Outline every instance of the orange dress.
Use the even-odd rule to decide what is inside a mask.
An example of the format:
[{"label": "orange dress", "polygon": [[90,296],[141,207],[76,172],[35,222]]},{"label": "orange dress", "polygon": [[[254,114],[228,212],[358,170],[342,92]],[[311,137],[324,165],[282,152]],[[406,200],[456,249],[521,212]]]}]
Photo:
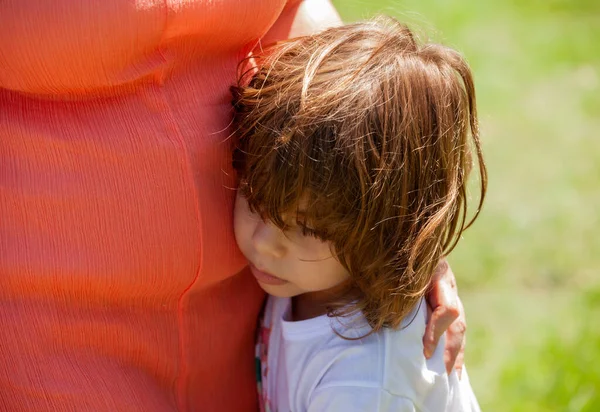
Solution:
[{"label": "orange dress", "polygon": [[228,136],[231,115],[229,87],[235,80],[237,62],[250,51],[283,13],[286,0],[0,0],[0,411],[145,411],[252,411],[257,408],[253,352],[255,321],[263,297],[235,244],[232,229],[233,179]]}]

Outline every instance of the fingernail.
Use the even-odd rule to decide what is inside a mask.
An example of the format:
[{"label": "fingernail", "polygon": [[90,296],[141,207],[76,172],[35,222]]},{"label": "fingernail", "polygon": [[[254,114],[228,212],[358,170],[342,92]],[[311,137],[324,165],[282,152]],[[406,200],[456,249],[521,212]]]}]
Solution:
[{"label": "fingernail", "polygon": [[432,355],[432,351],[433,353],[432,346],[433,345],[426,345],[425,350],[425,356],[428,360]]}]

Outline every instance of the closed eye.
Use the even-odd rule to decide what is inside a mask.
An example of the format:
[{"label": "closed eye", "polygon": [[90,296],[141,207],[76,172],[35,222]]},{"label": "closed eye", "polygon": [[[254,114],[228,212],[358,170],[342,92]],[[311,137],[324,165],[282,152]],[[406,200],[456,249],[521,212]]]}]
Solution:
[{"label": "closed eye", "polygon": [[303,236],[308,236],[316,238],[320,240],[325,241],[326,237],[325,233],[309,227],[304,224],[306,223],[299,221],[295,222],[300,229]]}]

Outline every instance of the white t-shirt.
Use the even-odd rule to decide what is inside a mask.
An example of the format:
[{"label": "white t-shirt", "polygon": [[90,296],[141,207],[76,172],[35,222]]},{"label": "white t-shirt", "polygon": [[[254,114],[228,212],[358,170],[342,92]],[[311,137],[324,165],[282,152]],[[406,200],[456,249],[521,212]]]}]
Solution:
[{"label": "white t-shirt", "polygon": [[332,318],[324,316],[302,321],[288,322],[291,303],[290,298],[278,298],[270,296],[267,302],[257,345],[257,357],[260,361],[260,376],[259,389],[262,394],[261,410],[267,412],[320,412],[324,411],[341,412],[391,411],[398,412],[418,411],[427,412],[476,412],[480,410],[464,369],[460,381],[455,371],[448,375],[445,371],[443,358],[444,342],[443,337],[431,359],[426,360],[423,354],[423,338],[426,322],[426,304],[421,301],[398,330],[386,329],[359,340],[347,340],[337,335],[332,328],[345,337],[359,337],[369,332],[370,328],[361,314],[348,318]]}]

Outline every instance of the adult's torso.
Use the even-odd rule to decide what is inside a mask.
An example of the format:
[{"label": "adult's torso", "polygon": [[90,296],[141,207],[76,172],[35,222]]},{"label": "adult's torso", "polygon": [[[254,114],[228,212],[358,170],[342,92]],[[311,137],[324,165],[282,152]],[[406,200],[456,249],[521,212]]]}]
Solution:
[{"label": "adult's torso", "polygon": [[235,80],[237,62],[272,25],[284,6],[285,0],[135,0],[55,0],[8,0],[0,3],[0,342],[0,411],[98,411],[245,410],[255,408],[252,355],[253,330],[262,295],[244,268],[245,262],[235,246],[231,226],[234,181],[230,164],[229,126],[230,114],[228,86]]}]

